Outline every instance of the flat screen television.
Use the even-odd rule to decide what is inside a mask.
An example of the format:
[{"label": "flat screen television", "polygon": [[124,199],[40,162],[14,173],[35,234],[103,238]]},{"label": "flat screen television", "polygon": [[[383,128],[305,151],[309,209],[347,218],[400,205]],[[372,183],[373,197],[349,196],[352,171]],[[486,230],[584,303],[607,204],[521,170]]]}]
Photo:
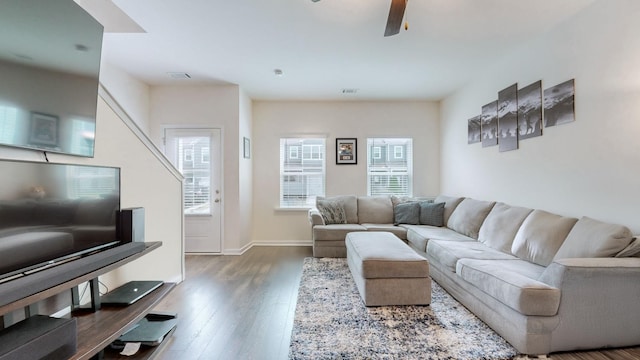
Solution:
[{"label": "flat screen television", "polygon": [[118,245],[119,241],[117,221],[120,204],[120,169],[114,167],[92,166],[39,162],[0,160],[0,281],[14,278],[47,266]]},{"label": "flat screen television", "polygon": [[1,0],[0,5],[0,145],[32,149],[88,157],[93,157],[94,147],[103,26],[72,0]]}]

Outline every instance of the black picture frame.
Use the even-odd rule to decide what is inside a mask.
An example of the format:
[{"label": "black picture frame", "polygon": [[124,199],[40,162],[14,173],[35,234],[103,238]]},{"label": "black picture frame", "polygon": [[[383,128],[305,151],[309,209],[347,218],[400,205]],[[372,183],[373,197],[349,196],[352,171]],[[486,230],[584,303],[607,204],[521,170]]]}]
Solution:
[{"label": "black picture frame", "polygon": [[48,147],[54,147],[58,146],[59,118],[54,115],[32,112],[31,115],[31,119],[29,139],[29,144]]},{"label": "black picture frame", "polygon": [[336,138],[336,165],[353,165],[357,164],[357,138]]}]

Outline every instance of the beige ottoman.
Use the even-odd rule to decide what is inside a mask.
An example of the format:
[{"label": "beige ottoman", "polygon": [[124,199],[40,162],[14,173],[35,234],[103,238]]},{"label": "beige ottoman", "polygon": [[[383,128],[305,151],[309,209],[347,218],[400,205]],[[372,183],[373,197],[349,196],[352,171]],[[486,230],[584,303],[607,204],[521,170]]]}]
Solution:
[{"label": "beige ottoman", "polygon": [[366,306],[401,305],[429,305],[431,298],[431,280],[429,276],[429,265],[426,259],[419,255],[406,244],[392,233],[386,232],[352,232],[347,234],[345,239],[348,265],[360,294]]}]

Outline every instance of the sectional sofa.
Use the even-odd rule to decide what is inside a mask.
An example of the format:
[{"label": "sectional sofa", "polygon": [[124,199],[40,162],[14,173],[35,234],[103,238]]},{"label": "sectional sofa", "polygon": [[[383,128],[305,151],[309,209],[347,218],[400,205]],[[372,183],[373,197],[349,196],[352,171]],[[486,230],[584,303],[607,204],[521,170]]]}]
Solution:
[{"label": "sectional sofa", "polygon": [[312,224],[314,257],[344,257],[344,236],[351,231],[390,231],[402,239],[419,254],[429,260],[430,276],[453,296],[515,347],[521,354],[544,355],[554,352],[640,345],[640,243],[625,226],[602,222],[588,217],[570,218],[540,210],[469,198],[440,196],[431,201],[391,197],[340,196],[331,198],[319,198],[316,208],[309,210],[309,218]]}]

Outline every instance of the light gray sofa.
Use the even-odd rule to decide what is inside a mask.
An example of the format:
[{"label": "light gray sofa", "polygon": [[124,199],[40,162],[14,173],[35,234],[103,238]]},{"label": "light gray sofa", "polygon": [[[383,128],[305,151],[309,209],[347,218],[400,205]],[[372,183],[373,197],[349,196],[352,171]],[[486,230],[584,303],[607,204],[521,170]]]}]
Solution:
[{"label": "light gray sofa", "polygon": [[[640,345],[640,240],[635,239],[627,227],[602,222],[586,217],[579,219],[561,216],[544,211],[467,198],[440,196],[433,201],[437,204],[444,204],[443,227],[401,224],[397,226],[406,230],[405,238],[409,246],[429,260],[430,276],[453,296],[509,342],[523,355],[544,355],[554,352]],[[324,226],[321,232],[314,232],[314,236],[327,235],[333,225],[313,225]],[[338,239],[332,244],[338,247]]]},{"label": "light gray sofa", "polygon": [[[327,198],[319,196],[316,201],[316,207],[309,210],[308,215],[312,226],[313,252],[314,257],[346,257],[345,237],[347,233],[357,231],[389,231],[403,240],[407,241],[407,228],[394,225],[394,206],[407,201],[407,197],[385,196],[362,196],[346,195]],[[344,223],[328,223],[318,208],[318,204],[324,201],[339,203],[344,211],[343,217]],[[432,200],[426,198],[417,198],[413,199],[427,202]]]}]

